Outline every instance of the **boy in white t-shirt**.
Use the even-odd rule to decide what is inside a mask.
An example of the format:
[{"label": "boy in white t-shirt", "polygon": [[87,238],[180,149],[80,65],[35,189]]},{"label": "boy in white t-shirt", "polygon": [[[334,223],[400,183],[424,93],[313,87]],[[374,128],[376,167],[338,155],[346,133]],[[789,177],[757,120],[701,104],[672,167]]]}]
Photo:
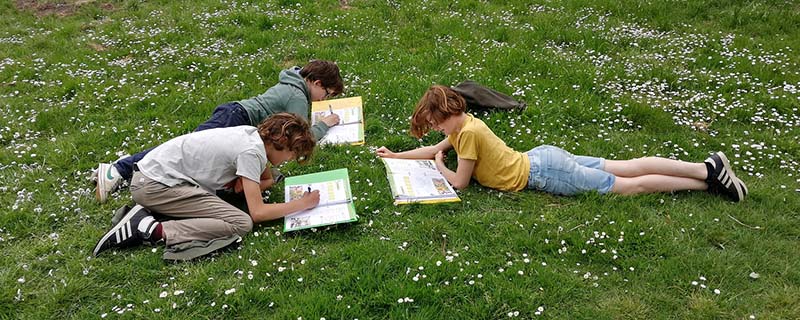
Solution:
[{"label": "boy in white t-shirt", "polygon": [[[268,162],[275,166],[296,159],[307,160],[315,147],[315,140],[306,121],[295,114],[279,113],[268,118],[257,127],[245,126],[212,129],[190,133],[173,139],[155,148],[136,164],[130,189],[133,198],[137,205],[100,239],[93,251],[95,256],[106,249],[140,244],[144,242],[156,243],[165,242],[167,246],[196,240],[207,241],[249,233],[254,223],[277,219],[291,213],[315,207],[319,201],[319,191],[307,192],[302,198],[285,203],[264,203],[261,193],[271,182],[264,173]],[[220,199],[214,192],[232,184],[236,192],[243,192],[247,203],[249,214]],[[153,218],[149,209],[172,219],[160,222]]]}]

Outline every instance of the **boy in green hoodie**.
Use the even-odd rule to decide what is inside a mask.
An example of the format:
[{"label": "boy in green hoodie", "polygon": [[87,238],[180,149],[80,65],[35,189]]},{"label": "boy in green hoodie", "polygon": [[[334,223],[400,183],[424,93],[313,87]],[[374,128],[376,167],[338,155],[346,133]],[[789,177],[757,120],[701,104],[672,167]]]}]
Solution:
[{"label": "boy in green hoodie", "polygon": [[[284,112],[294,113],[307,120],[309,119],[311,102],[324,100],[341,94],[343,90],[343,83],[338,67],[334,62],[322,60],[314,60],[306,64],[303,68],[295,67],[281,71],[278,84],[268,89],[265,93],[249,99],[223,104],[215,109],[210,119],[199,125],[195,131],[244,125],[258,126],[260,122],[273,114]],[[120,159],[113,163],[100,163],[96,172],[96,198],[101,203],[106,201],[109,194],[120,186],[123,180],[130,181],[132,177],[134,165],[154,148],[151,148],[131,156]],[[310,128],[316,140],[322,139],[330,127],[340,123],[337,114],[332,114]],[[267,174],[264,178],[272,181],[272,176]],[[272,184],[265,180],[262,186],[268,186]]]}]

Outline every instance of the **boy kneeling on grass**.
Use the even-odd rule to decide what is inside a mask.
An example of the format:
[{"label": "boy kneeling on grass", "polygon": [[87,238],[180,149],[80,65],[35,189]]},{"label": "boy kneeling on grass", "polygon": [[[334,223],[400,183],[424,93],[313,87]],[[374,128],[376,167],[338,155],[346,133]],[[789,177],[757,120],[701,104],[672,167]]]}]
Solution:
[{"label": "boy kneeling on grass", "polygon": [[[463,189],[468,186],[471,178],[475,178],[480,185],[504,191],[519,191],[527,188],[559,195],[572,195],[593,190],[600,193],[633,194],[687,190],[706,190],[713,194],[721,194],[735,202],[742,201],[748,192],[746,185],[736,177],[728,160],[722,152],[714,153],[702,163],[693,163],[657,157],[648,157],[629,160],[609,160],[593,157],[575,156],[562,149],[544,144],[525,153],[518,152],[510,148],[488,128],[484,122],[465,112],[465,103],[462,97],[448,87],[435,85],[426,92],[416,106],[411,121],[411,134],[419,139],[432,129],[443,132],[447,137],[437,144],[403,152],[395,153],[383,146],[375,152],[381,157],[411,159],[434,159],[438,169],[455,188]],[[458,156],[456,172],[448,169],[443,162],[444,152],[454,148]]]},{"label": "boy kneeling on grass", "polygon": [[[106,249],[130,246],[145,243],[164,243],[168,246],[191,241],[209,241],[248,233],[255,223],[277,219],[291,213],[314,207],[319,203],[319,191],[307,192],[299,199],[285,203],[265,204],[260,192],[266,188],[262,179],[267,167],[267,160],[274,166],[293,160],[307,161],[315,148],[315,140],[306,121],[298,115],[287,113],[278,113],[264,120],[258,127],[242,126],[212,129],[190,133],[173,139],[155,148],[136,164],[130,188],[133,199],[137,204],[116,225],[103,235],[92,253],[96,256]],[[249,214],[220,199],[214,192],[232,183],[236,192],[244,192]],[[160,223],[150,213],[150,209],[169,219]]]}]

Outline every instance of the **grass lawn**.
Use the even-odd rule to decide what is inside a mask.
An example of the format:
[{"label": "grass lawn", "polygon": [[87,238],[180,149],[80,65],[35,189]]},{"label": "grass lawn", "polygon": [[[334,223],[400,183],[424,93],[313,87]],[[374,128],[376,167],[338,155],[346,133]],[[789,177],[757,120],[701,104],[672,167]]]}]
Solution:
[{"label": "grass lawn", "polygon": [[[135,318],[417,319],[580,318],[800,319],[800,64],[800,5],[795,1],[626,0],[440,1],[341,1],[14,1],[0,4],[0,319]],[[208,118],[216,105],[258,95],[277,82],[278,71],[314,59],[336,60],[343,72],[346,96],[364,97],[367,145],[320,147],[309,165],[288,164],[281,170],[292,175],[348,167],[360,222],[284,235],[281,221],[259,225],[235,249],[190,263],[168,264],[161,261],[162,248],[143,247],[90,257],[94,244],[107,229],[114,209],[132,200],[126,187],[100,205],[86,176],[97,166],[187,133]],[[626,197],[591,194],[563,198],[537,192],[503,193],[472,184],[455,204],[393,206],[384,167],[372,152],[381,145],[400,151],[442,140],[437,132],[417,141],[408,134],[408,119],[418,98],[431,83],[452,85],[469,78],[528,102],[525,112],[476,113],[512,148],[522,151],[547,143],[575,153],[615,159],[658,156],[696,162],[719,150],[726,152],[751,193],[743,203],[733,203],[701,191]],[[272,188],[272,201],[282,201],[283,184]]]}]

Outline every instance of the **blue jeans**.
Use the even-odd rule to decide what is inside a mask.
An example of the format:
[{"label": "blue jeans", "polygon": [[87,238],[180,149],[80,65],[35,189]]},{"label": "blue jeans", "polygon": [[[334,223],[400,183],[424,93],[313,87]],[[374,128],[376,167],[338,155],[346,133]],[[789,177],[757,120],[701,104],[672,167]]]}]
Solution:
[{"label": "blue jeans", "polygon": [[615,182],[615,176],[603,170],[605,166],[605,159],[585,156],[575,156],[560,148],[548,145],[541,145],[527,152],[531,165],[527,188],[559,195],[573,195],[584,192],[597,191],[601,194],[609,193]]},{"label": "blue jeans", "polygon": [[[212,115],[207,121],[199,125],[195,130],[195,132],[209,129],[231,127],[243,125],[250,125],[249,117],[245,109],[237,102],[232,102],[217,106]],[[156,147],[153,147],[125,158],[119,160],[113,164],[120,174],[125,180],[130,181],[133,174],[133,165]]]}]

